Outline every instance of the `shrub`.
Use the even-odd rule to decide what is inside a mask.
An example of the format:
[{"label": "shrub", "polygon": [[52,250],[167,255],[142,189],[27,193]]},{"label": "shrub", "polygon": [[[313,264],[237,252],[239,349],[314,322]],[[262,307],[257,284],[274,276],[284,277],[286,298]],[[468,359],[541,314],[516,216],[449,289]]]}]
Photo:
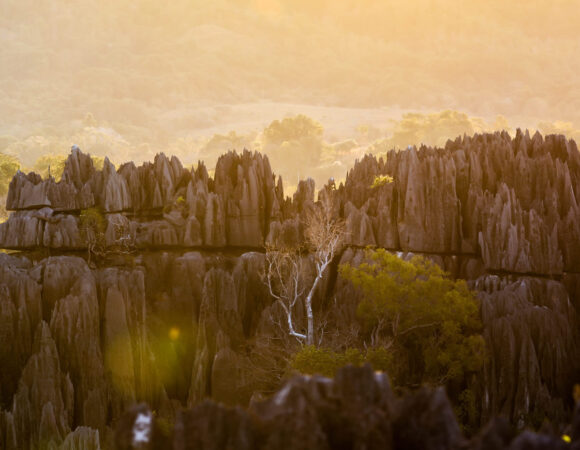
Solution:
[{"label": "shrub", "polygon": [[313,119],[302,114],[292,117],[287,117],[280,121],[275,119],[263,132],[265,144],[281,145],[282,143],[311,137],[319,139],[322,138],[324,129],[320,123]]},{"label": "shrub", "polygon": [[369,349],[365,352],[355,348],[349,348],[342,352],[338,352],[327,348],[318,348],[314,346],[304,346],[300,351],[295,354],[291,362],[292,369],[293,368],[301,373],[310,375],[317,374],[329,377],[333,377],[338,369],[349,364],[359,366],[369,362],[375,370],[379,370],[388,371],[392,361],[391,355],[385,348],[377,348]]},{"label": "shrub", "polygon": [[0,152],[0,197],[5,196],[8,192],[8,188],[11,181],[13,177],[20,167],[20,164],[17,158],[13,156],[4,154]]},{"label": "shrub", "polygon": [[387,184],[390,184],[394,182],[394,178],[392,176],[388,175],[376,175],[374,179],[372,185],[371,183],[371,188],[375,189],[376,188],[383,186]]},{"label": "shrub", "polygon": [[44,178],[42,179],[47,179],[50,174],[57,182],[61,179],[65,166],[67,156],[63,155],[51,154],[45,154],[37,159],[33,167],[34,171],[39,174]]},{"label": "shrub", "polygon": [[477,299],[463,280],[453,281],[436,264],[422,257],[414,257],[408,262],[382,249],[367,252],[368,262],[355,267],[347,264],[338,268],[341,275],[363,291],[363,299],[357,307],[357,318],[361,323],[365,340],[387,343],[398,359],[397,373],[391,374],[395,378],[409,382],[425,382],[442,383],[461,380],[466,372],[477,372],[482,366],[485,353],[484,339],[479,333],[482,328]]}]

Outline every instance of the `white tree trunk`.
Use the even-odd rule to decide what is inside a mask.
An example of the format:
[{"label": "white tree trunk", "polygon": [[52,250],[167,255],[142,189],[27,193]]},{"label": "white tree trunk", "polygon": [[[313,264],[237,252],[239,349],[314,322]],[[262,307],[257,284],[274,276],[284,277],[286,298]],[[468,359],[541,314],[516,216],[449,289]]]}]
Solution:
[{"label": "white tree trunk", "polygon": [[324,264],[318,271],[317,269],[317,275],[311,288],[306,298],[305,303],[306,310],[307,316],[307,337],[306,341],[307,345],[314,345],[314,321],[312,305],[312,301],[317,287],[328,264]]}]

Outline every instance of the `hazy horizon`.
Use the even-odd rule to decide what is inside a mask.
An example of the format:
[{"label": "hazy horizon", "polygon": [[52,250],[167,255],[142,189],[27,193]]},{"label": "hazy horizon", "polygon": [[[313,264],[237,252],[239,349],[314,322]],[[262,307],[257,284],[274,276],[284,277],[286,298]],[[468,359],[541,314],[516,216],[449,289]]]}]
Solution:
[{"label": "hazy horizon", "polygon": [[[579,0],[501,2],[497,0],[472,2],[419,0],[411,1],[361,1],[219,0],[211,2],[176,0],[166,5],[151,0],[125,1],[3,0],[0,17],[0,151],[17,156],[28,167],[43,153],[67,153],[72,143],[82,144],[85,150],[103,157],[107,153],[118,163],[128,159],[147,160],[160,151],[177,155],[187,164],[207,158],[208,144],[214,153],[243,145],[260,150],[259,135],[271,122],[302,113],[323,125],[323,141],[330,146],[352,139],[359,155],[374,141],[399,145],[396,135],[423,141],[409,144],[436,144],[463,133],[517,127],[564,133],[577,140],[580,135],[580,64],[576,22]],[[233,131],[238,135],[234,142],[221,138]],[[361,127],[373,131],[361,139]]]}]

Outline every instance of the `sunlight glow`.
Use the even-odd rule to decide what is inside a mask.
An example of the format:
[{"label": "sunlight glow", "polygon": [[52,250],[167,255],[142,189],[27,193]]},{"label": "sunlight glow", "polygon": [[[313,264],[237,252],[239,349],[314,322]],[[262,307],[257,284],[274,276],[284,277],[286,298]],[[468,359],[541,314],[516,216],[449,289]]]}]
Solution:
[{"label": "sunlight glow", "polygon": [[179,340],[180,332],[179,328],[175,327],[172,327],[169,331],[169,338],[173,341]]}]

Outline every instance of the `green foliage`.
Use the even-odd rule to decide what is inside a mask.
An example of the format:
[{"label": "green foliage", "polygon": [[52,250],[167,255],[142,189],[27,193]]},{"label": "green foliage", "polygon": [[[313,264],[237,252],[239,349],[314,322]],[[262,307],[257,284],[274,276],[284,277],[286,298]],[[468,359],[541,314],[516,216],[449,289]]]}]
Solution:
[{"label": "green foliage", "polygon": [[50,175],[57,181],[61,178],[65,165],[67,159],[67,155],[57,154],[45,154],[37,159],[32,169],[37,173],[41,175],[43,179],[47,179],[50,171]]},{"label": "green foliage", "polygon": [[[61,179],[68,156],[61,154],[56,154],[50,153],[41,156],[37,159],[32,169],[35,172],[41,175],[43,179],[47,179],[50,167],[50,174],[57,182]],[[102,170],[104,163],[104,157],[92,156],[93,164],[96,170]]]},{"label": "green foliage", "polygon": [[[477,300],[464,281],[451,279],[434,263],[422,257],[415,256],[407,262],[383,249],[374,251],[367,251],[368,262],[355,267],[347,264],[340,267],[340,275],[361,289],[364,296],[357,309],[357,316],[367,337],[381,338],[391,343],[393,351],[408,361],[408,365],[401,364],[393,376],[401,380],[409,380],[411,375],[419,381],[428,381],[436,383],[461,380],[466,372],[474,372],[480,369],[484,359],[485,347],[480,331],[482,326],[479,316]],[[411,364],[415,369],[412,375],[410,368]]]},{"label": "green foliage", "polygon": [[476,397],[474,391],[471,389],[464,389],[459,395],[456,405],[454,406],[454,410],[460,424],[467,435],[471,435],[478,429],[480,413],[477,403]]},{"label": "green foliage", "polygon": [[392,176],[386,175],[376,175],[374,179],[372,185],[371,183],[371,188],[377,188],[394,182],[394,178]]},{"label": "green foliage", "polygon": [[14,175],[20,167],[20,164],[17,158],[13,156],[0,153],[0,196],[4,196],[7,194],[9,185]]},{"label": "green foliage", "polygon": [[[261,150],[268,155],[273,167],[282,167],[283,173],[289,175],[287,179],[292,180],[306,174],[310,176],[314,175],[312,170],[307,168],[320,168],[323,158],[333,161],[334,157],[322,154],[329,148],[323,140],[323,129],[322,125],[310,117],[301,114],[296,116],[274,121],[264,129],[261,138]],[[336,155],[335,151],[331,152]]]},{"label": "green foliage", "polygon": [[321,124],[313,119],[302,114],[296,115],[298,116],[285,118],[281,121],[275,120],[265,129],[263,133],[265,144],[281,145],[285,142],[300,140],[304,138],[312,138],[321,139],[323,134],[323,128]]},{"label": "green foliage", "polygon": [[480,119],[470,117],[464,113],[451,110],[446,110],[440,112],[427,114],[421,113],[408,113],[404,114],[400,122],[396,124],[389,142],[392,147],[398,147],[403,149],[410,145],[418,145],[420,144],[444,146],[447,140],[452,136],[457,136],[465,133],[469,135],[482,130],[486,128],[486,124]]},{"label": "green foliage", "polygon": [[104,157],[96,156],[92,156],[91,158],[93,162],[94,168],[97,170],[102,170],[104,166]]},{"label": "green foliage", "polygon": [[9,185],[14,175],[20,167],[18,159],[10,155],[7,155],[0,152],[0,223],[8,219],[8,214],[5,208],[5,197],[8,193]]},{"label": "green foliage", "polygon": [[327,348],[311,346],[304,346],[300,351],[295,354],[291,362],[291,367],[303,374],[317,374],[329,377],[333,377],[338,369],[349,364],[360,366],[367,362],[371,364],[375,370],[388,370],[392,363],[392,354],[388,352],[385,348],[373,348],[369,349],[365,352],[355,348],[349,348],[341,352],[337,352]]},{"label": "green foliage", "polygon": [[171,211],[175,210],[180,212],[183,218],[186,218],[188,214],[188,207],[186,199],[180,194],[173,202],[165,205],[163,210],[164,214],[169,214]]},{"label": "green foliage", "polygon": [[355,349],[349,349],[343,353],[339,353],[326,348],[318,348],[314,346],[304,346],[294,357],[290,365],[296,370],[305,374],[317,374],[330,377],[334,376],[337,369],[349,363],[354,363],[358,366],[362,358],[359,350]]},{"label": "green foliage", "polygon": [[104,217],[102,212],[97,208],[89,208],[81,211],[80,218],[80,226],[81,230],[92,230],[97,233],[104,233],[106,229],[106,221]]},{"label": "green foliage", "polygon": [[367,349],[365,356],[365,362],[370,363],[375,370],[379,370],[389,372],[393,366],[394,360],[394,353],[383,347],[372,347]]}]

